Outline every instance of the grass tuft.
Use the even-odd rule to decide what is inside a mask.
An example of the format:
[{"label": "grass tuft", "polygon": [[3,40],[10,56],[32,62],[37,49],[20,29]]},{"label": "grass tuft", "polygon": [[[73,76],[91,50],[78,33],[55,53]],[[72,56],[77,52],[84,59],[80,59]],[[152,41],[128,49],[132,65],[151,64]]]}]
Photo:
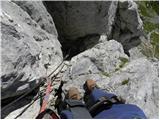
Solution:
[{"label": "grass tuft", "polygon": [[122,81],[121,85],[125,85],[129,83],[129,78],[127,79]]}]

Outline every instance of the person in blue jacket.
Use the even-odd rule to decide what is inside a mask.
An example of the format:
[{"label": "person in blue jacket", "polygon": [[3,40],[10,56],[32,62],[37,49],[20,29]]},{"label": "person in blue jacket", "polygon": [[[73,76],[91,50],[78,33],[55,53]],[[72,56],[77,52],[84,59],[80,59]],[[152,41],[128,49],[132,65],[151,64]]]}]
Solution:
[{"label": "person in blue jacket", "polygon": [[84,99],[84,104],[80,96],[80,94],[77,88],[73,87],[69,89],[67,96],[65,100],[65,108],[64,106],[60,113],[60,117],[64,119],[85,119],[83,118],[89,119],[93,118],[98,119],[146,119],[146,115],[144,113],[138,106],[131,104],[125,104],[125,100],[119,97],[114,94],[106,92],[101,89],[96,87],[96,82],[93,80],[87,80],[84,85],[85,92]]}]

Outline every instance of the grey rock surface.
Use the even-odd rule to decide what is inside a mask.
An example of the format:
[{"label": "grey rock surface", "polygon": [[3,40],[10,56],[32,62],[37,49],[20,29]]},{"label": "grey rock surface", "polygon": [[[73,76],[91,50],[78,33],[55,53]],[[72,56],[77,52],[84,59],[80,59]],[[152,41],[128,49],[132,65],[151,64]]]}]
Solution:
[{"label": "grey rock surface", "polygon": [[[57,35],[51,34],[45,30],[43,30],[39,24],[26,12],[19,6],[16,4],[12,2],[2,1],[1,27],[2,37],[1,46],[2,44],[1,52],[2,62],[1,66],[2,70],[1,75],[2,86],[1,87],[2,89],[1,100],[11,97],[24,93],[31,88],[36,85],[39,81],[35,80],[38,78],[43,77],[50,73],[51,71],[55,69],[62,60],[62,57],[61,46],[57,38]],[[46,22],[44,20],[40,22],[45,26],[47,23],[47,19]],[[40,11],[37,12],[45,11],[46,10],[42,6]],[[55,29],[54,30],[56,31],[55,26],[50,24],[50,27]],[[40,16],[41,14],[36,13]]]},{"label": "grey rock surface", "polygon": [[[65,53],[70,48],[74,49],[69,54],[74,56],[70,61],[65,62],[66,65],[54,84],[55,89],[58,87],[60,78],[61,79],[67,82],[63,88],[65,92],[72,86],[76,87],[80,90],[82,97],[84,93],[83,85],[87,79],[95,79],[99,87],[106,91],[114,93],[125,98],[127,103],[135,104],[144,110],[148,118],[158,118],[158,111],[159,105],[158,101],[159,97],[158,80],[158,60],[154,59],[150,60],[142,54],[136,46],[140,43],[139,36],[142,36],[143,25],[139,15],[136,3],[132,1],[105,1],[99,2],[95,1],[75,2],[63,1],[59,2],[25,1],[1,1],[2,7],[0,16],[1,18],[1,35],[2,33],[1,48],[1,90],[2,94],[1,99],[3,101],[13,97],[17,97],[25,93],[39,83],[39,78],[44,77],[50,73],[60,64],[63,59],[61,45],[56,37],[59,37],[62,43]],[[14,119],[33,99],[34,95],[27,98],[23,99],[9,108],[3,116]],[[27,109],[19,118],[34,118],[38,115],[40,108],[40,100],[37,100],[34,104]],[[49,101],[49,105],[55,102],[54,92],[52,92]],[[124,50],[129,50],[130,57],[126,55]],[[75,56],[78,50],[81,53]],[[38,88],[42,90],[46,88]]]},{"label": "grey rock surface", "polygon": [[[111,41],[106,41],[102,43],[97,44],[96,46],[90,49],[85,51],[78,55],[72,58],[70,62],[71,67],[69,67],[63,77],[64,80],[68,81],[68,83],[65,88],[66,91],[71,85],[73,85],[79,88],[79,89],[82,88],[83,83],[87,80],[85,79],[95,79],[98,81],[102,81],[102,79],[105,79],[106,81],[106,85],[109,78],[109,77],[123,67],[128,61],[129,57],[125,54],[124,53],[122,45],[114,40],[109,40]],[[82,89],[80,90],[83,91]]]},{"label": "grey rock surface", "polygon": [[158,88],[158,71],[157,67],[154,66],[154,63],[151,62],[145,58],[140,58],[132,61],[118,73],[114,75],[110,78],[110,83],[104,87],[111,86],[114,88],[114,93],[121,96],[126,99],[127,103],[135,104],[139,106],[145,113],[148,118],[158,118],[158,93],[159,95]]},{"label": "grey rock surface", "polygon": [[63,1],[55,2],[47,1],[46,4],[48,10],[51,14],[53,18],[60,36],[67,40],[76,40],[79,38],[84,37],[88,35],[93,35],[98,34],[100,35],[107,32],[109,35],[111,31],[111,27],[114,21],[116,11],[117,7],[117,1],[100,1],[102,2],[94,1]]},{"label": "grey rock surface", "polygon": [[143,55],[141,51],[140,46],[136,46],[138,47],[131,48],[129,51],[130,56],[130,60],[138,59],[139,58],[143,58],[141,57],[146,58],[148,58],[144,55]]},{"label": "grey rock surface", "polygon": [[112,35],[112,37],[111,38],[116,40],[122,43],[123,46],[125,50],[129,50],[129,49],[138,45],[139,43],[140,45],[140,41],[139,37],[143,35],[143,23],[138,12],[137,4],[135,2],[131,1],[119,1],[118,8],[116,15],[115,24],[113,28]]},{"label": "grey rock surface", "polygon": [[103,43],[98,44],[94,47],[91,49],[87,50],[71,59],[70,66],[63,76],[63,80],[64,80],[68,81],[66,85],[64,86],[64,90],[66,91],[71,87],[76,87],[80,90],[82,97],[84,92],[83,87],[83,85],[87,79],[92,79],[96,80],[97,83],[100,88],[112,93],[114,93],[119,96],[123,98],[125,98],[127,103],[134,104],[138,105],[141,109],[143,109],[148,118],[158,118],[158,82],[158,63],[156,60],[155,62],[148,60],[144,57],[140,57],[136,59],[131,59],[131,62],[130,59],[124,53],[122,45],[114,40],[110,40]]},{"label": "grey rock surface", "polygon": [[40,25],[40,27],[53,35],[58,36],[57,31],[56,29],[52,18],[48,12],[43,4],[43,2],[41,1],[12,1],[15,3],[19,6],[26,12],[27,12],[34,21],[36,21],[36,23]]},{"label": "grey rock surface", "polygon": [[[70,50],[73,55],[71,56],[73,56],[87,49],[92,47],[101,41],[98,41],[100,36],[102,35],[106,35],[109,39],[113,39],[119,42],[123,45],[125,52],[129,54],[128,50],[140,44],[141,42],[139,38],[139,37],[143,35],[143,23],[138,12],[137,4],[133,1],[132,0],[130,1],[100,1],[102,2],[96,1],[79,1],[74,2],[69,1],[49,2],[51,1],[44,2],[47,9],[52,16],[54,20],[57,30],[59,34],[59,39],[64,48],[70,49]],[[65,52],[68,50],[64,49],[62,50]],[[74,46],[70,45],[74,43]]]}]

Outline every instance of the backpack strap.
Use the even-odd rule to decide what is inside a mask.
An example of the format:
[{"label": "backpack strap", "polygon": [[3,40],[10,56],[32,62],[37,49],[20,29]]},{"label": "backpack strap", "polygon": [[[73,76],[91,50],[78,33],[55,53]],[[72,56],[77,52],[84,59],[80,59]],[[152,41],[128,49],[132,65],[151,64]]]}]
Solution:
[{"label": "backpack strap", "polygon": [[89,111],[93,117],[99,113],[104,110],[109,109],[111,108],[113,104],[124,104],[124,102],[116,96],[112,96],[114,97],[109,98],[105,96],[103,97],[102,97],[96,102],[97,103],[93,105],[89,110]]},{"label": "backpack strap", "polygon": [[72,100],[68,99],[67,101],[66,99],[66,102],[69,108],[73,115],[73,119],[78,119],[76,118],[81,119],[91,119],[92,118],[89,112],[86,107],[82,102],[83,101],[76,100]]}]

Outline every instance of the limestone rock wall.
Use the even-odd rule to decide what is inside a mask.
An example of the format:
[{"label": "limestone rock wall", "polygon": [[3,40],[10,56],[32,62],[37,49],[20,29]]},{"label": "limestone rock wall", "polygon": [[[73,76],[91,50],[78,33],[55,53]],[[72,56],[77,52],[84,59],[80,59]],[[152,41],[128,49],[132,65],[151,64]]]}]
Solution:
[{"label": "limestone rock wall", "polygon": [[115,19],[115,24],[113,26],[113,30],[110,37],[120,42],[123,46],[126,51],[127,51],[132,48],[140,44],[141,41],[140,41],[139,37],[143,35],[143,23],[138,12],[138,7],[136,3],[132,1],[119,1],[118,4],[118,8]]},{"label": "limestone rock wall", "polygon": [[[47,21],[52,20],[49,14],[45,14],[46,10],[42,3],[38,2],[33,2],[32,7],[28,6],[34,14],[30,14],[22,8],[17,4],[13,2],[2,1],[1,24],[2,41],[1,46],[1,59],[2,57],[1,66],[2,70],[1,75],[1,85],[2,90],[1,99],[4,99],[22,94],[34,86],[40,81],[35,80],[41,77],[43,77],[50,73],[62,60],[62,55],[61,46],[57,38],[56,30],[53,24],[49,24]],[[42,20],[37,22],[37,18],[42,18]],[[24,8],[26,4],[30,4],[24,2]],[[53,31],[48,32],[51,28]],[[40,15],[40,11],[43,11]],[[50,17],[44,17],[48,15]],[[41,26],[45,26],[44,28]]]},{"label": "limestone rock wall", "polygon": [[15,3],[19,6],[26,12],[27,12],[34,21],[38,24],[39,24],[42,29],[48,31],[46,32],[50,33],[55,36],[58,36],[57,31],[54,24],[56,24],[53,21],[52,17],[51,16],[47,11],[45,7],[41,1],[12,1]]}]

